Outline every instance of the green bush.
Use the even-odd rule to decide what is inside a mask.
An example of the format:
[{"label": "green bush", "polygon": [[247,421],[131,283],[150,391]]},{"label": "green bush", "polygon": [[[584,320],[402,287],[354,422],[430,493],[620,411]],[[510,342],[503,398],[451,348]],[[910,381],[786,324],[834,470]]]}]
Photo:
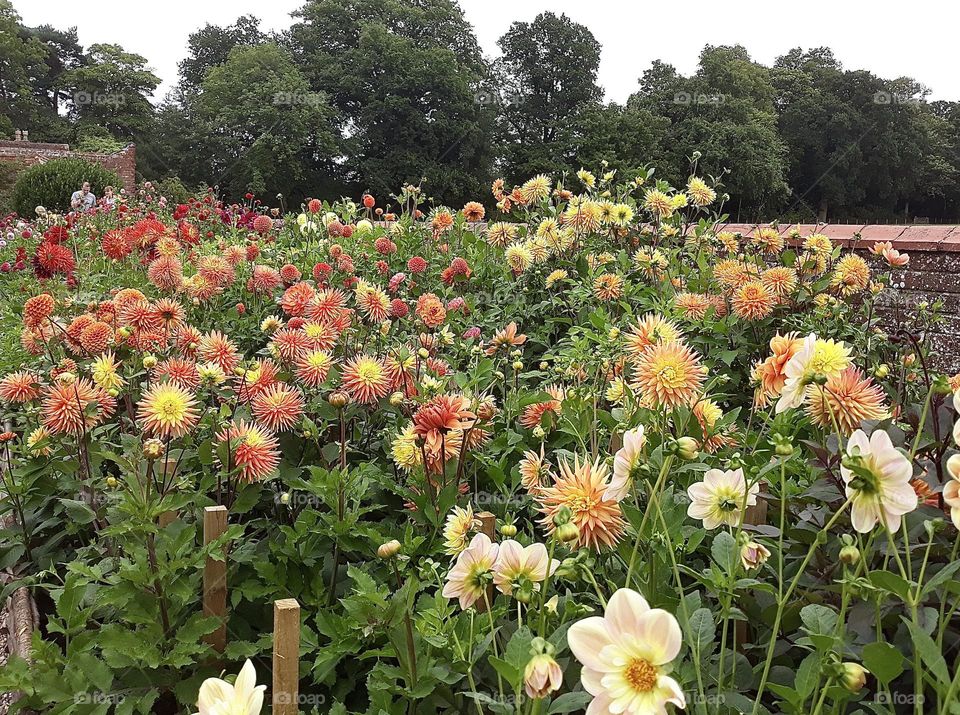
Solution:
[{"label": "green bush", "polygon": [[16,161],[0,161],[0,217],[14,210],[12,199],[16,179],[20,166]]},{"label": "green bush", "polygon": [[21,174],[14,187],[13,200],[14,209],[22,216],[32,216],[37,205],[42,205],[49,210],[58,211],[66,211],[70,209],[70,198],[73,192],[79,189],[84,181],[89,181],[94,194],[101,197],[104,186],[111,185],[118,188],[123,183],[117,174],[98,165],[81,159],[69,158],[52,160],[45,163],[32,166]]},{"label": "green bush", "polygon": [[186,203],[195,192],[190,190],[182,181],[179,177],[175,176],[152,181],[156,189],[156,194],[167,198],[168,202],[176,204]]}]

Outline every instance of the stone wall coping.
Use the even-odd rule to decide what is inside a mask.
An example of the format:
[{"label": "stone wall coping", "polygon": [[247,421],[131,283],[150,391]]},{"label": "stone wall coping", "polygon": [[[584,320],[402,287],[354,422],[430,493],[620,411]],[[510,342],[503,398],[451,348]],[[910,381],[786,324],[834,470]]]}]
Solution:
[{"label": "stone wall coping", "polygon": [[[877,242],[889,241],[895,249],[911,251],[940,251],[960,253],[960,225],[940,225],[918,224],[895,225],[889,224],[828,224],[783,224],[774,226],[785,238],[796,229],[803,237],[812,233],[820,233],[830,238],[835,244],[846,247],[868,248]],[[771,226],[771,224],[753,224],[729,223],[717,226],[717,231],[728,231],[751,237],[758,228]]]}]

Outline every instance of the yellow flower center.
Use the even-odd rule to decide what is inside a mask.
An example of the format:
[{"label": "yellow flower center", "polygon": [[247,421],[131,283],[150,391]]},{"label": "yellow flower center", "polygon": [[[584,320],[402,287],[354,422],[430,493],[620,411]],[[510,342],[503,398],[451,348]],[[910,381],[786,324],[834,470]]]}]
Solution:
[{"label": "yellow flower center", "polygon": [[624,675],[625,679],[636,692],[648,692],[654,689],[657,679],[657,670],[649,661],[639,658],[632,659],[626,669]]}]

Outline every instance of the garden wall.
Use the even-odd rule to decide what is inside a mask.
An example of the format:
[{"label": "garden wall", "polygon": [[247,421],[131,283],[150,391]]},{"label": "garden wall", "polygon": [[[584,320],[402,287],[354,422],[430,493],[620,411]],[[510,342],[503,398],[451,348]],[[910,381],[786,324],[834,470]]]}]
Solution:
[{"label": "garden wall", "polygon": [[[889,241],[898,251],[910,253],[910,261],[905,267],[892,269],[892,280],[898,285],[898,291],[882,298],[880,312],[890,325],[896,324],[900,314],[919,303],[941,300],[943,320],[929,335],[934,366],[951,374],[960,371],[960,225],[883,225],[841,224],[809,225],[787,225],[780,229],[785,237],[796,227],[803,236],[816,232],[822,233],[841,246],[856,250],[867,259],[872,268],[885,272],[890,270],[882,260],[869,253],[868,249],[876,242]],[[721,229],[750,236],[757,224],[728,224]]]},{"label": "garden wall", "polygon": [[0,161],[8,161],[20,164],[23,169],[35,164],[58,158],[80,158],[100,165],[118,174],[123,182],[123,188],[128,192],[134,192],[136,184],[136,149],[134,144],[130,144],[120,151],[113,153],[100,153],[73,151],[68,144],[43,143],[19,140],[10,141],[0,140]]}]

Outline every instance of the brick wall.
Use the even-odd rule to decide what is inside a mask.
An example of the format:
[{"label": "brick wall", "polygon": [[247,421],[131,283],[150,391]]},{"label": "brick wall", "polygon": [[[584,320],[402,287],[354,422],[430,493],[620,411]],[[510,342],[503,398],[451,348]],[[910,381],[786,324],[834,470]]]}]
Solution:
[{"label": "brick wall", "polygon": [[[928,336],[934,367],[952,374],[960,370],[960,226],[946,225],[886,225],[828,224],[824,225],[786,225],[779,228],[785,237],[796,227],[803,236],[816,232],[826,235],[837,245],[853,249],[865,257],[873,270],[891,273],[891,278],[898,290],[885,292],[878,304],[878,313],[889,328],[908,321],[920,302],[942,301],[942,322],[935,326]],[[868,250],[875,242],[889,241],[897,251],[909,253],[910,261],[906,266],[891,269],[883,260],[870,254]],[[757,224],[729,224],[720,228],[750,237]]]},{"label": "brick wall", "polygon": [[136,149],[134,143],[115,153],[99,153],[72,151],[68,145],[25,141],[0,141],[0,161],[11,161],[21,164],[24,168],[56,158],[80,158],[100,165],[119,174],[123,188],[130,193],[136,189]]}]

